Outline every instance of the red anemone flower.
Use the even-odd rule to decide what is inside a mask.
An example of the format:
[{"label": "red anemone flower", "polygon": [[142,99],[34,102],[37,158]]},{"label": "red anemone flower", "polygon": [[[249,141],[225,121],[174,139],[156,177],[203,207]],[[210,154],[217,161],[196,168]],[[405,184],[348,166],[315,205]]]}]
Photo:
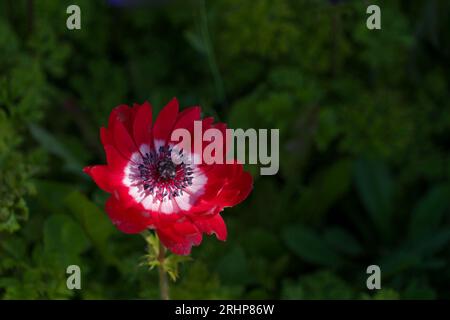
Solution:
[{"label": "red anemone flower", "polygon": [[[252,176],[244,171],[242,165],[235,162],[231,164],[206,164],[191,160],[199,155],[194,152],[175,148],[178,141],[171,140],[171,134],[176,129],[183,128],[189,131],[194,139],[203,139],[194,135],[194,121],[201,121],[202,133],[209,128],[217,129],[225,135],[226,124],[222,123],[215,124],[212,118],[200,119],[201,107],[191,107],[179,112],[178,101],[174,99],[161,110],[157,119],[152,123],[152,108],[148,102],[131,107],[124,105],[117,106],[110,114],[108,128],[100,128],[101,140],[106,154],[107,164],[84,167],[84,171],[89,175],[101,189],[111,194],[106,203],[106,211],[115,226],[124,233],[139,233],[147,229],[154,229],[163,245],[176,254],[185,255],[189,254],[193,245],[200,245],[203,233],[210,234],[214,233],[219,240],[226,240],[227,234],[226,225],[220,214],[223,208],[233,206],[244,200],[252,189]],[[173,162],[173,151],[183,160]],[[208,145],[203,142],[201,152]]]}]

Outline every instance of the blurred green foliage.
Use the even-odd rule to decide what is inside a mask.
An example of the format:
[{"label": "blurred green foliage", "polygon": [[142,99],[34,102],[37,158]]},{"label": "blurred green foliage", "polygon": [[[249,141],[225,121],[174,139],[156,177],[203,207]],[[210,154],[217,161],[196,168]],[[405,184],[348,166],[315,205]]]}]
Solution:
[{"label": "blurred green foliage", "polygon": [[[173,298],[395,299],[404,298],[450,298],[450,182],[450,98],[449,1],[374,1],[382,7],[382,31],[371,31],[366,28],[366,4],[362,1],[293,0],[259,0],[171,1],[139,7],[110,7],[106,1],[74,0],[7,0],[0,2],[0,297],[5,299],[24,298],[158,298],[157,273],[142,266],[146,244],[140,236],[124,235],[115,229],[102,210],[106,196],[80,171],[83,165],[105,161],[97,132],[115,105],[150,100],[156,112],[175,95],[184,106],[201,104],[205,115],[212,115],[233,127],[280,128],[280,171],[277,176],[258,176],[256,167],[249,167],[255,178],[254,191],[246,202],[223,213],[230,232],[226,243],[205,237],[203,244],[192,252],[193,261],[181,265],[181,278],[170,286]],[[366,268],[373,263],[382,266],[382,289],[373,293],[366,288]],[[80,264],[82,271],[82,291],[68,291],[65,271],[68,264]],[[78,3],[82,12],[82,30],[70,31],[66,28],[66,6]]]}]

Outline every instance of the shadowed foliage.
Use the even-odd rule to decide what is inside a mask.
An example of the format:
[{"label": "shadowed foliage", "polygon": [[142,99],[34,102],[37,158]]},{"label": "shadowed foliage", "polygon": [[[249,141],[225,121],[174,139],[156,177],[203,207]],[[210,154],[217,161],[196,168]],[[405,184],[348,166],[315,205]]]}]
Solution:
[{"label": "shadowed foliage", "polygon": [[[204,115],[228,122],[231,128],[280,128],[280,170],[276,176],[260,176],[258,166],[247,166],[254,176],[254,191],[242,205],[222,212],[228,227],[228,240],[224,243],[208,236],[192,254],[193,260],[181,264],[179,280],[170,287],[172,298],[381,299],[450,298],[450,181],[450,73],[450,1],[375,1],[382,9],[382,29],[373,31],[366,29],[366,1],[286,0],[199,0],[177,1],[5,0],[0,2],[0,299],[77,298],[158,298],[158,274],[144,267],[145,241],[138,235],[124,235],[114,228],[103,211],[106,196],[82,171],[83,165],[105,162],[97,128],[105,124],[112,108],[118,104],[151,101],[156,113],[175,95],[182,106],[201,105]],[[77,263],[82,269],[82,291],[66,289],[66,266]],[[369,292],[366,287],[366,266],[378,264],[382,272],[382,290]],[[66,29],[66,7],[72,3],[81,6],[82,30]]]}]

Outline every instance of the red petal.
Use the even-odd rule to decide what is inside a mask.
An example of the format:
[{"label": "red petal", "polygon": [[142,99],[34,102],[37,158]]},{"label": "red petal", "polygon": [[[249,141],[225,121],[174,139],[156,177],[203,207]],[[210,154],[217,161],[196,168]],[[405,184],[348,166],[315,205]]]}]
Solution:
[{"label": "red petal", "polygon": [[121,154],[118,151],[114,146],[110,145],[106,145],[104,148],[105,150],[107,162],[112,171],[120,172],[123,176],[124,169],[128,163],[130,159],[127,159]]},{"label": "red petal", "polygon": [[101,189],[109,193],[111,193],[113,190],[111,183],[111,176],[109,171],[106,165],[97,165],[95,166],[89,166],[84,168],[83,171],[88,174]]},{"label": "red petal", "polygon": [[130,135],[133,135],[133,131],[132,129],[134,125],[137,114],[140,108],[140,105],[136,103],[134,103],[132,108],[130,108],[130,119],[129,124],[130,122],[130,130],[129,129]]},{"label": "red petal", "polygon": [[191,107],[184,110],[179,114],[175,124],[173,130],[180,128],[186,128],[186,129],[191,131],[193,130],[194,122],[195,121],[199,120],[201,115],[201,108],[197,106],[193,107]]},{"label": "red petal", "polygon": [[233,206],[238,204],[247,198],[253,188],[253,179],[250,173],[244,171],[241,176],[241,177],[238,181],[236,188],[239,190],[239,194],[237,196],[230,205]]},{"label": "red petal", "polygon": [[114,197],[110,197],[107,201],[105,207],[108,214],[114,225],[122,232],[131,234],[135,233],[139,233],[143,231],[148,228],[153,226],[153,222],[150,214],[143,211],[138,210],[134,208],[124,208],[119,201],[117,201]]},{"label": "red petal", "polygon": [[171,251],[176,254],[182,255],[186,255],[190,254],[192,246],[196,246],[200,244],[202,240],[201,232],[193,223],[188,220],[184,220],[175,223],[169,226],[162,228],[157,228],[156,230],[161,242],[166,247]]},{"label": "red petal", "polygon": [[178,108],[178,102],[176,98],[174,98],[161,110],[155,122],[153,129],[153,136],[154,140],[161,140],[165,142],[169,139],[173,127],[177,118],[179,106]]},{"label": "red petal", "polygon": [[135,144],[139,149],[142,144],[150,144],[152,140],[151,136],[152,114],[152,109],[149,103],[146,101],[143,105],[136,107],[138,108],[136,114],[134,121],[133,131]]},{"label": "red petal", "polygon": [[[219,180],[214,181],[210,181],[208,180],[205,190],[196,206],[197,208],[201,203],[202,202],[213,202],[216,200],[217,196],[224,186],[224,182]],[[199,210],[204,212],[205,208],[204,208],[200,209]]]},{"label": "red petal", "polygon": [[[213,212],[219,212],[225,207],[231,207],[243,201],[249,194],[252,189],[252,179],[251,175],[243,170],[243,166],[238,164],[230,164],[228,165],[216,165],[210,166],[209,170],[204,171],[208,177],[208,181],[203,194],[198,200],[196,204],[186,213],[190,218],[195,217]],[[203,166],[202,170],[207,167],[208,166]]]},{"label": "red petal", "polygon": [[212,117],[207,117],[202,120],[202,130],[203,132],[208,129],[211,128],[214,122],[214,118]]},{"label": "red petal", "polygon": [[113,195],[117,201],[121,203],[122,208],[142,207],[142,205],[133,198],[129,193],[129,188],[122,184],[117,186],[116,185],[115,191],[114,189]]},{"label": "red petal", "polygon": [[219,214],[215,214],[211,217],[197,218],[193,220],[194,224],[197,226],[200,231],[206,233],[210,235],[214,233],[219,240],[225,241],[227,237],[227,230],[226,225],[222,217]]},{"label": "red petal", "polygon": [[112,129],[113,131],[115,124],[119,122],[123,124],[127,130],[131,133],[132,121],[131,123],[132,117],[132,112],[130,107],[126,105],[120,105],[116,107],[111,111],[108,123],[108,128],[112,133]]},{"label": "red petal", "polygon": [[178,145],[185,149],[189,149],[193,152],[194,144],[194,135],[193,137],[194,129],[194,121],[200,121],[200,115],[201,111],[200,107],[191,107],[182,111],[179,115],[171,133],[170,141],[176,144],[180,143],[179,139],[173,139],[172,141],[172,136],[173,132],[177,129],[186,129],[190,134],[191,140],[183,141],[183,145]]},{"label": "red petal", "polygon": [[100,130],[100,136],[101,142],[104,146],[107,145],[113,144],[113,142],[110,131],[106,128],[105,127],[101,127]]},{"label": "red petal", "polygon": [[113,136],[115,145],[120,153],[127,159],[131,159],[132,153],[137,152],[137,148],[134,142],[129,133],[121,122],[117,122],[114,127]]},{"label": "red petal", "polygon": [[225,207],[229,207],[234,206],[243,201],[248,196],[251,191],[253,187],[253,178],[249,173],[242,170],[242,165],[235,165],[237,168],[239,174],[234,176],[226,185],[217,196],[216,200],[218,204]]},{"label": "red petal", "polygon": [[222,163],[226,163],[227,155],[230,151],[231,144],[231,140],[230,138],[228,142],[227,139],[227,132],[226,134],[227,125],[224,123],[218,123],[214,125],[214,128],[219,130],[222,134],[222,138],[223,156]]}]

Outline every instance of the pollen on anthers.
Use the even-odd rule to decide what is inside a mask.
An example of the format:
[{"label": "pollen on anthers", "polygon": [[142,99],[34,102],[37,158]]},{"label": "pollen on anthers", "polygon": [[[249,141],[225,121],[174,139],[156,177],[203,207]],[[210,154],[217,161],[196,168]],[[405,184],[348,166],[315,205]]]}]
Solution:
[{"label": "pollen on anthers", "polygon": [[193,176],[193,170],[191,165],[186,161],[184,159],[183,150],[178,151],[178,155],[181,159],[180,164],[175,164],[172,160],[172,151],[176,152],[170,146],[161,146],[157,152],[153,151],[149,151],[143,155],[142,160],[138,167],[139,171],[139,176],[137,178],[142,186],[145,195],[152,195],[155,200],[166,201],[175,197],[183,195],[184,189],[192,184]]}]

